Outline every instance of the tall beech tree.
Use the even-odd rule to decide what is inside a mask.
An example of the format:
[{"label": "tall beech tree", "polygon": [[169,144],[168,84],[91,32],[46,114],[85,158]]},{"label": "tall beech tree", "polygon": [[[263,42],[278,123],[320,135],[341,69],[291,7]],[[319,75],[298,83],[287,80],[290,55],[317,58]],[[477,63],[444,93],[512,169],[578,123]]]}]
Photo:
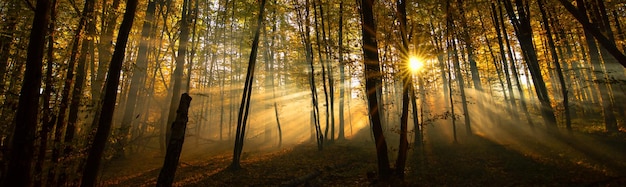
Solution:
[{"label": "tall beech tree", "polygon": [[368,109],[368,113],[375,141],[377,155],[378,171],[380,179],[384,181],[388,180],[391,175],[388,156],[387,153],[387,145],[383,131],[379,113],[382,109],[378,102],[378,88],[382,86],[382,73],[380,69],[380,65],[378,51],[378,43],[376,37],[376,25],[374,21],[373,6],[375,0],[362,0],[360,4],[362,40],[363,44],[362,46],[364,65],[365,85]]},{"label": "tall beech tree", "polygon": [[26,68],[19,98],[19,102],[14,123],[15,126],[11,142],[8,166],[7,171],[2,173],[7,173],[3,186],[31,186],[31,164],[33,159],[34,151],[35,134],[38,122],[39,99],[39,93],[41,86],[43,61],[45,38],[49,21],[50,4],[50,0],[37,0],[34,19],[33,19],[29,41],[26,62]]},{"label": "tall beech tree", "polygon": [[248,68],[246,76],[246,80],[243,92],[241,104],[238,116],[236,136],[232,164],[230,165],[230,169],[235,170],[241,169],[240,162],[245,136],[246,125],[248,117],[251,97],[256,63],[261,27],[263,27],[264,11],[266,0],[261,0],[260,5],[260,10],[258,18],[256,23],[256,27],[249,60],[248,64]]},{"label": "tall beech tree", "polygon": [[101,105],[102,106],[99,118],[93,118],[98,120],[98,125],[94,139],[88,154],[83,173],[81,186],[95,186],[101,160],[107,140],[110,134],[115,106],[116,102],[120,76],[126,50],[126,45],[128,41],[128,37],[134,21],[138,0],[126,0],[126,8],[117,38],[114,52],[111,61],[107,75],[103,98]]}]

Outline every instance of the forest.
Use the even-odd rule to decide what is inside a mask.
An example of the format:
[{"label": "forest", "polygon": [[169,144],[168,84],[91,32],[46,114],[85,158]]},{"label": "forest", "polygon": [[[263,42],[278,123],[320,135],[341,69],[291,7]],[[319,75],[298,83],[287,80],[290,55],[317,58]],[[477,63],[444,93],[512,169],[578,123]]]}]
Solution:
[{"label": "forest", "polygon": [[626,0],[210,0],[2,0],[0,4],[0,186],[471,186],[626,186]]}]

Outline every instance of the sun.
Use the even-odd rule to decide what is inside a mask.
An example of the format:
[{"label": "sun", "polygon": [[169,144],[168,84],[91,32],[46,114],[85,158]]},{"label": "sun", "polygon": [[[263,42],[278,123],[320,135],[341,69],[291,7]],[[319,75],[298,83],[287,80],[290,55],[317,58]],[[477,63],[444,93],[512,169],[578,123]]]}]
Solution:
[{"label": "sun", "polygon": [[413,72],[417,72],[418,71],[423,67],[423,63],[421,59],[415,56],[410,56],[409,60],[408,61],[408,65],[409,69]]}]

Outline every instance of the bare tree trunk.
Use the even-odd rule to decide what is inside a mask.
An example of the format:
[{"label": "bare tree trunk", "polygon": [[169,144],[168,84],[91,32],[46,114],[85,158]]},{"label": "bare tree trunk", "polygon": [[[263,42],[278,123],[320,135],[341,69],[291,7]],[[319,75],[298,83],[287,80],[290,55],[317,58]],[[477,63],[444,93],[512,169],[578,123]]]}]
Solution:
[{"label": "bare tree trunk", "polygon": [[31,186],[31,164],[33,159],[35,135],[37,127],[39,103],[39,93],[42,79],[43,55],[46,33],[49,20],[50,0],[37,0],[35,15],[32,24],[31,32],[28,47],[25,72],[20,93],[18,107],[15,118],[15,126],[10,144],[9,165],[7,170],[7,175],[2,186]]},{"label": "bare tree trunk", "polygon": [[[72,88],[74,81],[75,72],[75,67],[77,63],[77,58],[81,52],[79,51],[79,47],[84,36],[84,27],[86,27],[88,14],[90,5],[94,3],[93,1],[86,1],[83,8],[83,13],[80,19],[72,41],[72,47],[65,78],[62,92],[58,116],[54,133],[54,140],[51,158],[51,162],[60,162],[61,151],[62,147],[63,133],[68,123],[66,120],[67,112],[69,108]],[[54,165],[48,169],[48,174],[47,185],[56,185],[55,170],[60,169]],[[82,49],[88,45],[84,41],[85,45]]]},{"label": "bare tree trunk", "polygon": [[256,26],[257,26],[254,37],[248,65],[248,69],[246,77],[246,81],[245,85],[238,117],[237,130],[235,144],[234,148],[233,161],[230,167],[233,170],[237,170],[241,168],[240,163],[241,155],[245,138],[246,125],[250,104],[255,68],[261,27],[263,27],[264,11],[266,0],[261,0],[260,11]]},{"label": "bare tree trunk", "polygon": [[50,136],[50,132],[52,131],[56,117],[52,113],[50,106],[51,95],[53,91],[53,84],[54,80],[53,75],[53,69],[55,60],[54,55],[54,49],[56,22],[56,15],[57,2],[56,0],[52,0],[50,12],[50,22],[47,30],[48,34],[48,40],[46,57],[47,59],[45,81],[45,86],[42,97],[43,102],[42,105],[42,117],[41,119],[42,127],[39,132],[40,141],[37,160],[35,167],[34,186],[42,186],[42,182],[44,178],[43,168],[48,148],[48,140]]},{"label": "bare tree trunk", "polygon": [[380,70],[380,64],[378,56],[378,43],[376,37],[376,26],[374,21],[373,8],[374,0],[363,0],[360,5],[361,14],[362,36],[363,45],[362,45],[364,64],[365,68],[364,70],[366,80],[365,84],[367,96],[369,115],[376,146],[379,176],[381,180],[385,181],[389,180],[390,175],[390,171],[389,161],[387,153],[387,145],[383,132],[379,112],[383,109],[379,107],[377,90],[382,84],[382,73]]},{"label": "bare tree trunk", "polygon": [[[617,121],[613,112],[613,104],[609,93],[610,89],[610,86],[606,76],[606,73],[603,69],[603,65],[600,59],[600,55],[596,41],[593,40],[590,30],[585,29],[585,37],[587,41],[589,55],[594,72],[596,82],[598,82],[598,90],[600,93],[600,97],[602,106],[605,125],[606,130],[610,132],[615,132],[618,130],[617,125]],[[577,0],[578,6],[578,10],[582,17],[583,21],[588,20],[586,8],[582,0]]]},{"label": "bare tree trunk", "polygon": [[[447,15],[447,22],[448,34],[450,41],[451,45],[447,46],[452,48],[453,61],[455,73],[455,77],[459,85],[459,89],[461,97],[461,101],[462,105],[467,135],[472,133],[471,129],[470,118],[468,109],[467,104],[467,100],[465,92],[465,88],[464,84],[463,75],[461,72],[461,69],[458,51],[457,50],[456,40],[453,39],[455,33],[453,32],[457,29],[453,21],[454,17],[451,15]],[[447,4],[449,9],[450,0],[448,0]]]},{"label": "bare tree trunk", "polygon": [[556,49],[555,43],[552,37],[552,31],[551,31],[547,15],[544,6],[546,1],[542,0],[538,0],[538,4],[542,18],[544,29],[546,31],[546,35],[551,55],[552,55],[552,59],[556,68],[560,85],[562,96],[566,122],[566,128],[571,131],[571,119],[569,106],[568,93],[567,85],[566,85],[562,69],[560,64],[558,55]]},{"label": "bare tree trunk", "polygon": [[172,131],[171,137],[168,143],[167,149],[168,149],[165,157],[163,166],[161,169],[158,177],[156,186],[172,186],[172,185],[182,149],[185,137],[185,133],[187,125],[188,119],[188,112],[192,98],[185,92],[181,97],[180,102],[178,106],[176,119],[171,126]]},{"label": "bare tree trunk", "polygon": [[[397,3],[397,15],[399,22],[399,28],[401,36],[402,44],[400,52],[400,62],[401,66],[400,75],[403,83],[402,90],[402,106],[400,126],[400,140],[398,150],[398,155],[396,160],[395,169],[395,173],[399,178],[404,179],[404,172],[406,164],[407,155],[408,147],[408,141],[407,137],[408,131],[408,115],[410,98],[408,93],[413,91],[412,74],[409,69],[407,64],[409,59],[409,50],[407,34],[406,0],[399,0]],[[418,118],[415,114],[413,118]]]},{"label": "bare tree trunk", "polygon": [[556,120],[553,109],[550,103],[550,100],[545,83],[541,74],[541,70],[539,65],[535,48],[533,45],[533,39],[532,26],[531,28],[528,8],[529,4],[524,4],[523,0],[515,0],[517,13],[516,15],[510,0],[503,0],[511,21],[515,29],[522,51],[523,56],[524,56],[529,68],[535,88],[536,93],[538,98],[541,103],[541,112],[546,126],[550,128],[556,127]]},{"label": "bare tree trunk", "polygon": [[116,43],[115,50],[110,63],[105,86],[102,104],[101,114],[99,118],[93,118],[98,120],[98,127],[91,148],[90,148],[83,174],[81,186],[95,186],[100,163],[108,137],[109,137],[113,115],[115,107],[120,76],[129,34],[134,20],[137,4],[137,0],[127,0],[126,5],[126,10],[124,14],[124,18],[121,24]]}]

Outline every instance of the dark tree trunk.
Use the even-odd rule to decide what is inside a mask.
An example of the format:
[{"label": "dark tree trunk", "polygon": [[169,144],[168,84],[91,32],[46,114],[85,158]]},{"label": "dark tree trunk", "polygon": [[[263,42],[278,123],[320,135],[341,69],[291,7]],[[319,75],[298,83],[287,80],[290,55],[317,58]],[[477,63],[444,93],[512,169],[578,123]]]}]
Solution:
[{"label": "dark tree trunk", "polygon": [[46,33],[49,20],[50,0],[37,0],[37,5],[34,18],[32,24],[30,37],[28,47],[25,72],[20,93],[18,107],[15,118],[13,135],[10,141],[10,149],[8,166],[6,180],[2,186],[31,186],[31,164],[33,159],[35,134],[37,127],[39,103],[39,93],[42,79],[43,55]]},{"label": "dark tree trunk", "polygon": [[241,154],[242,153],[245,136],[246,125],[249,111],[252,88],[256,63],[256,59],[258,51],[258,47],[261,27],[263,27],[264,11],[266,0],[261,0],[260,11],[259,16],[257,20],[257,28],[256,28],[249,60],[247,73],[246,78],[245,86],[243,91],[242,100],[239,112],[238,119],[236,137],[234,149],[233,161],[229,169],[236,170],[241,168],[240,164]]},{"label": "dark tree trunk", "polygon": [[[412,91],[411,87],[413,87],[412,78],[412,73],[408,67],[409,55],[407,32],[406,2],[405,0],[398,0],[397,3],[397,14],[399,22],[399,27],[402,43],[400,51],[401,68],[400,75],[402,79],[403,84],[402,91],[402,108],[400,126],[400,140],[398,150],[398,155],[396,160],[395,169],[395,173],[399,178],[404,179],[404,172],[406,164],[408,145],[407,132],[408,134],[408,115],[410,98],[409,97],[409,92]],[[415,118],[418,116],[414,116]]]},{"label": "dark tree trunk", "polygon": [[553,38],[552,37],[552,32],[550,28],[549,21],[544,6],[546,1],[542,0],[538,0],[538,4],[542,18],[544,29],[546,31],[546,35],[550,51],[558,76],[559,82],[561,87],[560,87],[563,99],[563,105],[565,114],[566,124],[566,128],[571,131],[571,120],[568,96],[568,91],[567,87],[561,67],[558,55],[556,51],[556,46]]},{"label": "dark tree trunk", "polygon": [[171,126],[172,132],[170,140],[169,140],[163,166],[161,169],[158,177],[156,186],[172,186],[172,185],[182,149],[185,137],[185,133],[188,120],[188,112],[192,98],[185,92],[181,97],[179,105],[177,111],[177,115],[175,120]]},{"label": "dark tree trunk", "polygon": [[[526,101],[525,94],[521,85],[519,77],[518,69],[516,65],[516,60],[513,55],[512,47],[510,43],[509,36],[506,30],[506,29],[502,7],[501,5],[498,5],[499,20],[500,26],[502,29],[502,35],[504,40],[506,44],[506,50],[508,51],[508,55],[510,62],[510,66],[515,83],[517,85],[517,89],[520,95],[520,102],[522,109],[523,110],[527,119],[527,121],[531,127],[534,126],[533,121],[531,120]],[[506,61],[506,57],[503,57],[503,63],[505,59]],[[500,46],[503,47],[504,49],[504,46]]]},{"label": "dark tree trunk", "polygon": [[[322,51],[321,47],[323,42],[319,39],[326,36],[322,35],[320,37],[318,15],[317,10],[318,5],[317,5],[319,0],[313,0],[314,19],[316,40],[317,48],[317,52],[319,60],[322,70],[321,69],[322,79],[322,84],[324,93],[325,105],[325,115],[326,121],[323,136],[322,134],[323,140],[324,142],[325,138],[328,138],[328,133],[330,121],[330,115],[329,111],[330,107],[329,102],[329,97],[327,81],[326,76],[327,71],[326,70],[326,61],[327,59],[322,58]],[[323,27],[322,25],[322,32],[325,32]],[[320,7],[321,9],[321,4]]]},{"label": "dark tree trunk", "polygon": [[[492,1],[491,6],[491,8],[493,16],[494,27],[496,31],[498,42],[500,49],[500,53],[502,61],[503,68],[508,90],[510,104],[515,108],[516,104],[512,86],[511,78],[509,70],[509,63],[508,63],[506,58],[504,44],[502,36],[503,35],[501,31],[501,26],[504,27],[504,22],[501,22],[499,18],[498,20],[498,15],[496,12],[496,8],[494,3]],[[527,111],[524,107],[523,111]],[[508,33],[504,32],[505,36]]]},{"label": "dark tree trunk", "polygon": [[510,0],[503,0],[510,19],[514,27],[519,42],[522,49],[522,53],[527,63],[535,88],[536,93],[541,104],[541,111],[545,125],[551,128],[556,127],[556,120],[553,109],[551,105],[550,100],[545,83],[541,74],[541,70],[539,65],[535,48],[533,44],[533,39],[532,26],[531,28],[528,8],[528,4],[524,4],[523,0],[515,0],[516,8],[517,11],[514,10]]},{"label": "dark tree trunk", "polygon": [[48,140],[50,136],[50,132],[52,131],[56,117],[52,114],[52,110],[50,107],[50,102],[53,91],[53,85],[54,79],[53,74],[54,60],[54,49],[56,21],[56,15],[57,1],[55,0],[51,0],[50,21],[48,29],[48,40],[46,57],[47,59],[45,79],[45,86],[42,97],[42,116],[41,121],[42,127],[39,132],[39,136],[40,140],[37,160],[35,167],[34,186],[42,186],[42,182],[44,178],[43,168],[48,148]]},{"label": "dark tree trunk", "polygon": [[103,99],[101,103],[102,106],[99,118],[93,118],[98,120],[98,125],[94,139],[88,154],[85,167],[83,173],[81,186],[95,186],[100,163],[107,140],[110,134],[111,125],[116,102],[120,76],[129,34],[133,23],[137,6],[137,0],[127,0],[125,13],[119,31],[113,56],[111,57],[111,61],[107,75],[106,83],[104,91]]},{"label": "dark tree trunk", "polygon": [[379,112],[383,109],[379,108],[377,88],[382,86],[382,73],[380,70],[380,64],[378,54],[378,43],[376,37],[376,26],[374,22],[373,7],[374,0],[363,0],[360,6],[361,13],[362,37],[363,44],[362,46],[364,63],[365,67],[364,71],[366,80],[365,84],[367,96],[368,112],[375,141],[377,154],[379,177],[384,181],[388,180],[390,176],[390,170],[389,161],[387,153],[387,146],[384,134],[383,133]]},{"label": "dark tree trunk", "polygon": [[311,92],[312,104],[311,118],[312,126],[315,130],[315,136],[316,142],[318,146],[318,150],[323,150],[323,136],[319,120],[319,115],[318,98],[316,85],[315,80],[315,71],[313,50],[310,33],[309,6],[309,1],[307,0],[305,2],[305,13],[304,17],[299,13],[298,15],[300,19],[298,20],[304,20],[304,27],[306,28],[300,30],[302,36],[301,37],[305,46],[305,52],[307,64],[310,65],[310,70],[308,80],[310,87]]}]

